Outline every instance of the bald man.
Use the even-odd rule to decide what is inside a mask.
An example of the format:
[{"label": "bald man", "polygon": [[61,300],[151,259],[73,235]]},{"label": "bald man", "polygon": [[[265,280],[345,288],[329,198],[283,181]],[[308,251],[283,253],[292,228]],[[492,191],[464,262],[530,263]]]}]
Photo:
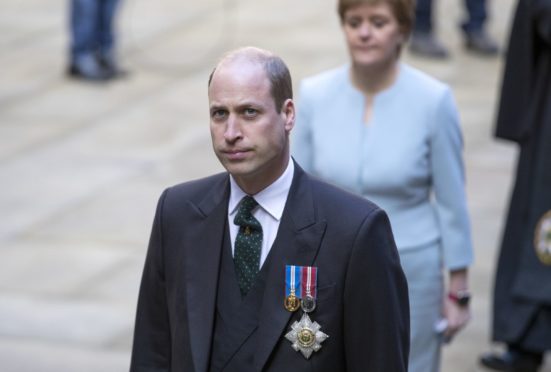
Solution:
[{"label": "bald man", "polygon": [[280,58],[267,51],[249,47],[227,53],[217,65],[209,79],[210,130],[214,152],[227,172],[170,187],[161,195],[154,221],[139,294],[130,371],[206,372],[211,371],[306,371],[323,372],[363,371],[406,372],[409,348],[409,309],[407,287],[386,213],[371,202],[309,177],[290,157],[289,138],[295,119],[291,79],[287,66]]}]

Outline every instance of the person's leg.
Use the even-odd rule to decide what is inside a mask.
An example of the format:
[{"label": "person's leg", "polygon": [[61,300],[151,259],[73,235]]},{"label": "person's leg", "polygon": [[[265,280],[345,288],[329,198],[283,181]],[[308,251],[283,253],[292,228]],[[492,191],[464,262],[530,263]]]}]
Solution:
[{"label": "person's leg", "polygon": [[534,315],[521,336],[516,341],[507,341],[507,350],[502,353],[495,353],[491,352],[482,355],[480,359],[480,363],[491,370],[500,371],[527,372],[537,372],[543,361],[543,355],[546,350],[551,350],[551,309],[542,306]]},{"label": "person's leg", "polygon": [[96,59],[95,52],[96,47],[95,34],[96,21],[98,14],[98,0],[71,0],[70,7],[70,30],[71,36],[70,59],[70,64],[68,72],[71,76],[81,78],[93,80],[103,80],[105,77]]},{"label": "person's leg", "polygon": [[411,37],[410,50],[414,53],[428,57],[435,58],[446,58],[448,54],[445,48],[435,37],[433,33],[433,0],[419,0],[416,2],[415,15],[415,23]]},{"label": "person's leg", "polygon": [[115,17],[118,6],[119,0],[99,0],[100,7],[99,8],[99,14],[97,28],[97,36],[98,46],[100,55],[104,55],[113,54],[115,47],[116,38],[115,35]]},{"label": "person's leg", "polygon": [[485,23],[488,17],[487,10],[487,4],[486,0],[465,0],[465,6],[467,17],[462,24],[462,29],[464,33],[467,49],[485,55],[493,55],[497,54],[498,50],[497,44],[489,36],[485,31]]},{"label": "person's leg", "polygon": [[466,20],[462,24],[462,28],[464,32],[469,33],[476,32],[480,32],[483,30],[485,22],[487,18],[486,0],[465,0],[465,7],[467,15]]},{"label": "person's leg", "polygon": [[441,268],[440,248],[437,243],[416,249],[400,252],[401,263],[408,282],[408,287],[410,303],[410,350],[408,372],[439,372],[441,345],[442,340],[440,335],[435,329],[435,325],[442,317],[442,308],[443,278]]},{"label": "person's leg", "polygon": [[432,33],[432,5],[433,0],[418,0],[416,3],[415,13],[415,17],[414,32],[421,32]]},{"label": "person's leg", "polygon": [[97,35],[98,45],[98,59],[102,67],[112,75],[124,75],[124,73],[119,69],[117,61],[117,46],[116,27],[115,22],[118,9],[120,4],[120,0],[100,0],[100,16],[98,19]]},{"label": "person's leg", "polygon": [[485,354],[481,357],[480,362],[483,366],[491,370],[498,371],[527,372],[537,372],[543,360],[543,353],[539,352],[534,352],[526,350],[515,344],[510,344],[506,346],[508,350],[501,354],[493,353],[489,353]]},{"label": "person's leg", "polygon": [[97,0],[71,0],[70,5],[70,22],[71,44],[71,57],[74,60],[83,55],[92,53],[94,45],[95,22],[97,14]]}]

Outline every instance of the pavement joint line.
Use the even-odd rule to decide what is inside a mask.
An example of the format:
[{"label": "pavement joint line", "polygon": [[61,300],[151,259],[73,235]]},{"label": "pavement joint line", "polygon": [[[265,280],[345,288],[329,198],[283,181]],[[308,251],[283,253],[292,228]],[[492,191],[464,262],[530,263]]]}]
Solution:
[{"label": "pavement joint line", "polygon": [[[8,50],[12,51],[17,50],[20,45],[24,45],[26,49],[35,44],[39,44],[53,35],[58,35],[58,28],[50,26],[37,30],[30,31],[23,34],[19,37],[14,38],[10,40],[6,43],[1,44],[2,50]],[[1,60],[4,58],[0,58],[0,63],[4,61]]]},{"label": "pavement joint line", "polygon": [[69,340],[61,340],[41,338],[21,336],[10,334],[0,334],[0,344],[8,342],[31,344],[38,346],[42,345],[50,347],[51,346],[62,346],[66,349],[79,350],[84,352],[92,350],[107,352],[114,354],[122,354],[128,359],[128,352],[121,348],[113,348],[111,343],[109,342],[100,345],[91,343],[80,342]]},{"label": "pavement joint line", "polygon": [[[100,193],[112,187],[111,183],[107,182],[97,186],[93,191],[90,189],[85,190],[86,192],[82,193],[80,197],[74,197],[68,200],[60,201],[57,207],[53,208],[49,208],[39,216],[35,215],[31,222],[19,226],[10,231],[0,236],[0,241],[4,244],[8,243],[21,237],[28,231],[33,229],[41,225],[46,221],[51,219],[70,210],[74,209],[86,201],[96,196]],[[138,173],[135,169],[133,173]]]},{"label": "pavement joint line", "polygon": [[[204,60],[211,59],[218,56],[219,51],[223,45],[231,44],[232,33],[230,32],[234,19],[233,14],[237,9],[239,0],[221,0],[222,5],[220,11],[223,23],[220,29],[218,38],[208,50],[201,56],[189,62],[176,66],[176,64],[170,66],[160,63],[151,61],[148,57],[147,49],[149,45],[157,45],[160,40],[166,38],[166,36],[204,21],[203,15],[211,16],[206,18],[212,18],[212,10],[217,6],[211,6],[203,9],[190,16],[189,16],[154,34],[149,36],[142,41],[137,42],[132,39],[133,32],[132,21],[129,22],[127,33],[128,45],[123,54],[126,57],[134,56],[138,65],[140,64],[139,58],[145,59],[141,64],[165,75],[170,76],[193,73],[197,70],[197,65],[200,65]],[[133,20],[131,7],[129,18]],[[231,7],[233,2],[237,6]],[[138,6],[134,3],[133,7]]]},{"label": "pavement joint line", "polygon": [[185,136],[185,141],[177,146],[156,157],[152,156],[149,160],[139,163],[130,170],[130,167],[126,168],[127,174],[118,178],[111,182],[107,182],[101,185],[97,186],[94,190],[88,189],[80,197],[76,197],[59,203],[57,209],[50,208],[39,217],[38,216],[31,222],[0,237],[0,241],[4,244],[25,236],[26,232],[35,229],[41,225],[46,221],[63,215],[75,209],[111,189],[114,183],[123,184],[131,179],[140,177],[155,170],[158,164],[164,160],[177,158],[182,149],[194,143],[203,138],[208,137],[207,131],[202,126],[192,126]]},{"label": "pavement joint line", "polygon": [[129,107],[134,106],[145,105],[150,98],[170,89],[189,76],[179,79],[175,79],[161,80],[139,94],[123,103],[114,106],[110,109],[104,111],[97,115],[90,116],[80,121],[81,124],[69,129],[63,131],[57,135],[37,141],[31,144],[21,147],[17,150],[10,153],[0,159],[0,167],[5,164],[8,163],[21,156],[41,152],[45,147],[54,146],[59,142],[94,129],[106,125],[103,121],[107,118],[113,118],[126,112]]},{"label": "pavement joint line", "polygon": [[5,97],[0,99],[0,111],[7,110],[11,107],[16,107],[20,103],[24,101],[28,101],[28,99],[33,97],[37,97],[43,94],[47,91],[59,86],[61,86],[63,81],[61,76],[58,75],[49,79],[46,79],[40,84],[31,92],[27,91],[20,92],[20,93]]},{"label": "pavement joint line", "polygon": [[[96,235],[86,237],[86,242],[94,242],[98,244],[95,249],[108,251],[112,250],[111,246],[115,245],[122,251],[134,252],[137,246],[146,246],[147,243],[141,240],[132,241],[125,239],[102,239]],[[83,238],[79,238],[75,235],[66,234],[62,235],[56,235],[38,232],[26,232],[18,235],[18,238],[23,239],[23,241],[30,240],[37,240],[46,243],[58,243],[62,245],[78,244],[78,242],[83,240]],[[135,252],[136,256],[141,257],[144,252]],[[0,247],[0,253],[7,248],[4,247]],[[79,236],[83,236],[81,233]],[[1,239],[0,242],[4,242]]]}]

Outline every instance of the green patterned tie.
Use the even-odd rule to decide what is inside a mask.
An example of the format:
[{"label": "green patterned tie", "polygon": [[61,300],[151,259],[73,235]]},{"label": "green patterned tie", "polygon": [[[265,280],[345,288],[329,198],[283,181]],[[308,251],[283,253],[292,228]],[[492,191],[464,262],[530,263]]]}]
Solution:
[{"label": "green patterned tie", "polygon": [[250,212],[258,205],[255,199],[250,196],[246,196],[241,200],[240,205],[234,220],[234,224],[239,226],[239,231],[236,238],[234,248],[234,263],[238,282],[242,295],[245,296],[253,285],[259,270],[262,241],[263,237],[262,228],[259,222]]}]

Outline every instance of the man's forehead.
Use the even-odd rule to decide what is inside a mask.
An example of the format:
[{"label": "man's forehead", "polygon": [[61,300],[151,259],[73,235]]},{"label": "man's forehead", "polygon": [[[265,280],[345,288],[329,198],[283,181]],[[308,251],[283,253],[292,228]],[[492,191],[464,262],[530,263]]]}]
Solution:
[{"label": "man's forehead", "polygon": [[209,94],[221,90],[229,90],[234,89],[238,91],[242,89],[249,90],[249,89],[270,90],[271,85],[266,73],[261,65],[253,63],[244,63],[238,64],[232,63],[230,64],[225,64],[216,69],[213,75],[211,83],[209,87]]},{"label": "man's forehead", "polygon": [[225,73],[234,74],[232,75],[239,74],[244,76],[247,75],[262,75],[267,78],[263,64],[258,61],[245,58],[232,58],[234,59],[225,60],[221,61],[217,67],[213,75],[213,79],[218,75]]},{"label": "man's forehead", "polygon": [[227,54],[219,61],[218,66],[219,66],[225,63],[237,62],[240,63],[255,63],[262,64],[273,55],[269,52],[255,47],[245,47],[231,52]]}]

